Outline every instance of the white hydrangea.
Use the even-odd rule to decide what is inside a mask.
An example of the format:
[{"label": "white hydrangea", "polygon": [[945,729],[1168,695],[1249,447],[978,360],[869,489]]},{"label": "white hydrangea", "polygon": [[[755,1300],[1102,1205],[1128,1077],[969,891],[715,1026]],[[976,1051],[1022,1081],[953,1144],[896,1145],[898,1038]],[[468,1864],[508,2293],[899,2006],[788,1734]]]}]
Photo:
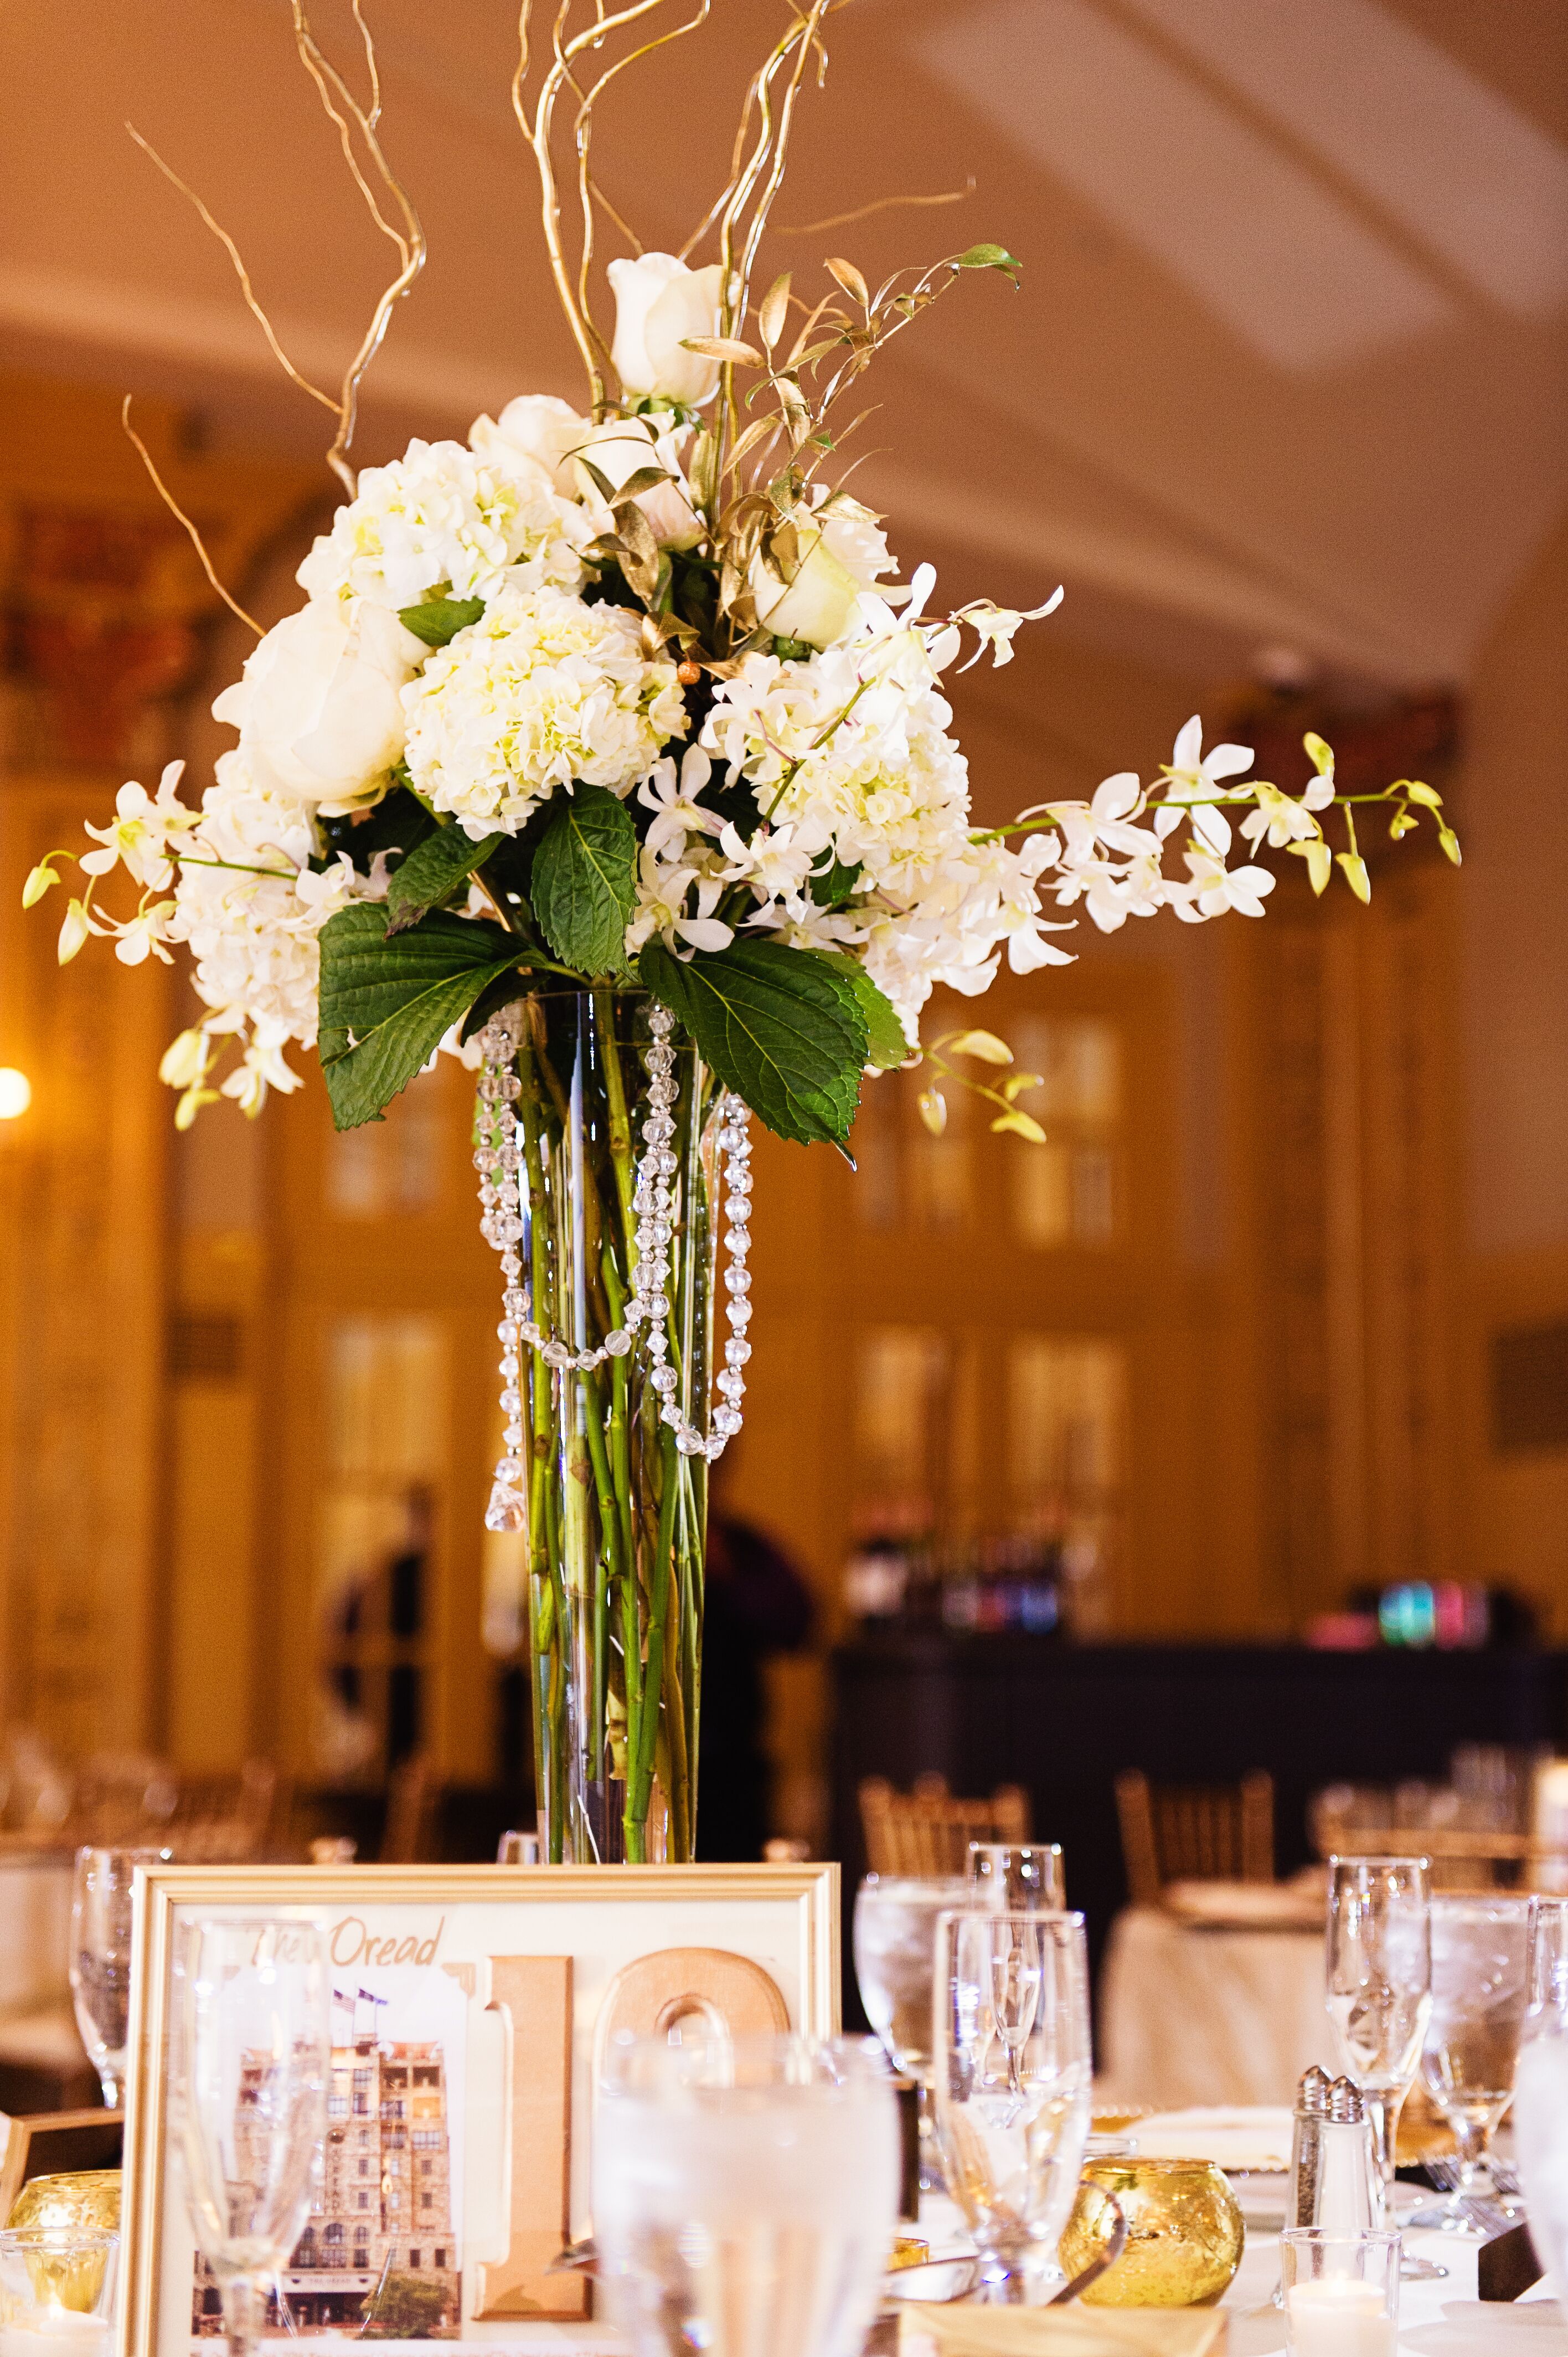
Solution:
[{"label": "white hydrangea", "polygon": [[651,770],[665,742],[686,732],[685,710],[673,663],[645,657],[639,618],[624,608],[585,602],[554,589],[508,587],[488,607],[484,618],[432,656],[424,673],[403,691],[408,726],[406,759],[413,783],[437,809],[452,813],[475,840],[496,829],[516,833],[539,801],[575,780],[600,785],[624,796]]},{"label": "white hydrangea", "polygon": [[491,598],[509,577],[527,585],[576,589],[585,576],[580,553],[592,536],[593,524],[582,507],[550,490],[534,468],[506,469],[493,452],[481,456],[451,440],[430,444],[415,438],[403,458],[360,473],[357,497],[338,511],[329,533],[318,537],[295,576],[313,600],[361,597],[396,610],[421,602],[437,589],[458,598]]},{"label": "white hydrangea", "polygon": [[186,942],[195,962],[194,985],[211,1013],[200,1028],[209,1034],[240,1034],[256,1051],[225,1089],[246,1103],[245,1089],[260,1077],[285,1090],[299,1085],[280,1055],[285,1042],[314,1047],[318,1027],[319,931],[329,916],[365,888],[346,857],[319,874],[308,866],[314,845],[310,814],[297,800],[257,788],[236,750],[217,761],[215,782],[204,795],[199,826],[183,849],[168,938]]}]

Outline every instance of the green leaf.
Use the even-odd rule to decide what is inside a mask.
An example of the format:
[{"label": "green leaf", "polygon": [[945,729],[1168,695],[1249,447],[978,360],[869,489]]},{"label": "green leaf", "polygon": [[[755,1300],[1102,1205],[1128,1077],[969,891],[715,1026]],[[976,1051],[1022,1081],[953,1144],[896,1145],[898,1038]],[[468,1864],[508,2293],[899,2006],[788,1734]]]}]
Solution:
[{"label": "green leaf", "polygon": [[514,966],[533,962],[528,950],[498,927],[435,912],[396,935],[389,935],[386,910],[381,904],[360,902],[337,912],[321,930],[320,1030],[318,1047],[338,1128],[344,1131],[381,1116],[384,1107],[422,1068],[444,1035],[490,983]]},{"label": "green leaf", "polygon": [[486,601],[478,598],[458,599],[439,597],[399,610],[399,619],[409,631],[433,648],[444,647],[462,630],[478,622],[486,609]]},{"label": "green leaf", "polygon": [[[848,899],[855,888],[862,873],[861,862],[847,866],[839,862],[835,856],[826,872],[811,874],[809,880],[811,899],[817,905],[831,909]],[[787,642],[776,641],[779,646]]]},{"label": "green leaf", "polygon": [[632,819],[620,801],[603,787],[579,784],[565,797],[533,856],[531,897],[534,917],[549,945],[564,963],[588,975],[621,971],[625,964],[624,934],[636,899],[637,841]]},{"label": "green leaf", "polygon": [[961,255],[952,258],[952,267],[959,269],[995,268],[1014,276],[1021,270],[1021,264],[1003,246],[991,242],[978,242]]},{"label": "green leaf", "polygon": [[824,1141],[844,1146],[857,1107],[861,1070],[867,1058],[867,1027],[854,984],[826,958],[780,943],[742,938],[717,953],[698,953],[686,963],[656,940],[646,944],[639,962],[640,980],[682,1021],[722,1083],[738,1093],[774,1134],[799,1143]]},{"label": "green leaf", "polygon": [[844,952],[817,947],[810,952],[824,960],[849,979],[867,1026],[867,1061],[880,1070],[897,1069],[908,1061],[910,1050],[901,1022],[890,1001],[872,980],[861,962]]},{"label": "green leaf", "polygon": [[475,842],[458,825],[437,828],[393,872],[387,894],[388,937],[403,931],[447,897],[509,838],[499,832]]}]

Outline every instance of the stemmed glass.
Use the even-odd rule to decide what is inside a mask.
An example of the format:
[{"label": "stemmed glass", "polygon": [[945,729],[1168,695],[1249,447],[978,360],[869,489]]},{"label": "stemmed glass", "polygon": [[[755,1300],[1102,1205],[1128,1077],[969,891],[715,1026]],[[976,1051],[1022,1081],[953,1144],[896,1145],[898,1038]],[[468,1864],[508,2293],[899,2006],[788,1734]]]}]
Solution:
[{"label": "stemmed glass", "polygon": [[1531,2239],[1539,2257],[1560,2285],[1568,2281],[1568,1900],[1537,1898],[1532,1938],[1529,1997],[1516,2075],[1513,2123],[1515,2154]]},{"label": "stemmed glass", "polygon": [[[1362,2092],[1372,2127],[1383,2216],[1387,2219],[1395,2169],[1395,2142],[1400,2107],[1418,2069],[1432,2002],[1431,1911],[1428,1861],[1424,1857],[1331,1858],[1326,1961],[1326,2004],[1345,2072]],[[1443,2273],[1426,2261],[1408,2259],[1405,2275]]]},{"label": "stemmed glass", "polygon": [[314,2165],[325,2141],[330,2065],[330,1992],[323,1935],[313,1922],[231,1918],[194,1921],[186,1927],[176,1964],[173,2104],[195,2239],[220,2287],[230,2357],[247,2357],[258,2345],[265,2303],[265,2282],[284,2266],[301,2235],[309,2212]]},{"label": "stemmed glass", "polygon": [[115,2111],[123,2101],[129,2018],[134,1867],[169,1859],[170,1851],[155,1847],[82,1847],[77,1851],[72,1897],[69,1975],[79,2033],[100,2080],[105,2107]]},{"label": "stemmed glass", "polygon": [[594,2117],[592,2200],[599,2280],[612,2322],[628,2334],[638,2357],[669,2357],[700,2349],[712,2357],[854,2357],[865,2344],[897,2226],[900,2172],[897,2109],[885,2062],[870,2042],[717,2036],[618,2040],[612,2048]]},{"label": "stemmed glass", "polygon": [[1458,2180],[1445,2203],[1414,2216],[1412,2224],[1470,2232],[1469,2201],[1494,2192],[1487,2155],[1492,2135],[1512,2098],[1529,1996],[1533,1900],[1522,1895],[1457,1896],[1443,1893],[1431,1901],[1432,2007],[1420,2065],[1424,2083],[1455,2135]]},{"label": "stemmed glass", "polygon": [[934,2022],[936,2126],[950,2192],[960,2206],[981,2255],[983,2296],[1010,2304],[1038,2305],[1062,2279],[1056,2251],[1079,2182],[1090,2126],[1091,2066],[1087,1954],[1082,1915],[984,1910],[944,1912],[938,1930]]},{"label": "stemmed glass", "polygon": [[857,1892],[854,1918],[854,1954],[856,1978],[867,2018],[897,2073],[915,2081],[918,2088],[921,2180],[924,2187],[940,2189],[930,2114],[932,2071],[932,1995],[938,1918],[943,1910],[975,1904],[975,1896],[967,1877],[894,1877],[867,1875]]},{"label": "stemmed glass", "polygon": [[968,1845],[968,1876],[973,1888],[972,1903],[993,1904],[1012,1911],[1063,1911],[1066,1902],[1062,1849],[1060,1844],[1032,1844],[1026,1845],[972,1842]]}]

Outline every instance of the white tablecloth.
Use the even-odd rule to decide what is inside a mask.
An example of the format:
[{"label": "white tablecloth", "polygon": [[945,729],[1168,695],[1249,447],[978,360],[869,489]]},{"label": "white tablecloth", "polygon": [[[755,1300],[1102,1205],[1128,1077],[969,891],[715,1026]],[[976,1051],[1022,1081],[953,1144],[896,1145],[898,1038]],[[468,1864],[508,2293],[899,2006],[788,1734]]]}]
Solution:
[{"label": "white tablecloth", "polygon": [[1194,1927],[1155,1909],[1128,1909],[1113,1925],[1100,1983],[1100,2043],[1097,2094],[1172,2110],[1194,2104],[1290,2104],[1303,2072],[1313,2063],[1337,2070],[1324,2000],[1324,1941],[1321,1933],[1297,1931],[1236,1931]]}]

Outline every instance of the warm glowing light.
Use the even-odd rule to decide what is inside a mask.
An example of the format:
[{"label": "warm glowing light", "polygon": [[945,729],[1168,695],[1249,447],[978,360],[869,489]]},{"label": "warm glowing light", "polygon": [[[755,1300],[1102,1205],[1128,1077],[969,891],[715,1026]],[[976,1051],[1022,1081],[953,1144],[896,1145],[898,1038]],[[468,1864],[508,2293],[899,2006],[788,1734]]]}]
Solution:
[{"label": "warm glowing light", "polygon": [[31,1083],[19,1069],[4,1067],[0,1069],[0,1120],[13,1120],[24,1114],[30,1105],[32,1095]]}]

